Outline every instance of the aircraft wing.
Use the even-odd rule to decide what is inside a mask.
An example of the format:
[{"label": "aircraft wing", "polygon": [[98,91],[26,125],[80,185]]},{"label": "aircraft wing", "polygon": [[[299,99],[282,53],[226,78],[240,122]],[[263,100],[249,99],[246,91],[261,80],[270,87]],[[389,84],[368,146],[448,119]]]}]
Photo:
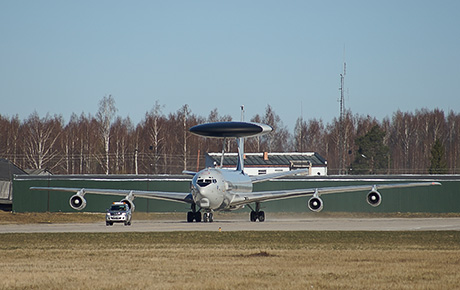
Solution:
[{"label": "aircraft wing", "polygon": [[284,199],[302,196],[316,195],[339,193],[362,191],[376,191],[382,189],[397,188],[418,187],[423,186],[442,185],[438,182],[417,182],[413,183],[382,184],[376,185],[357,185],[351,186],[331,187],[287,190],[267,191],[247,193],[246,195],[240,194],[234,200],[231,204],[235,206],[243,205],[254,202],[260,202],[274,200]]},{"label": "aircraft wing", "polygon": [[193,176],[197,174],[196,173],[198,172],[185,170],[181,172],[184,174]]},{"label": "aircraft wing", "polygon": [[266,174],[254,176],[250,176],[252,183],[256,183],[279,178],[296,175],[302,175],[307,174],[309,170],[307,169],[297,169],[299,170],[286,171],[273,173],[271,174]]},{"label": "aircraft wing", "polygon": [[75,193],[82,192],[85,194],[89,193],[92,194],[109,195],[126,196],[131,193],[136,197],[148,198],[153,199],[159,199],[180,202],[188,203],[192,203],[193,199],[191,193],[181,192],[170,192],[152,191],[130,190],[108,189],[95,189],[77,188],[55,187],[31,187],[30,190],[55,191],[73,192]]}]

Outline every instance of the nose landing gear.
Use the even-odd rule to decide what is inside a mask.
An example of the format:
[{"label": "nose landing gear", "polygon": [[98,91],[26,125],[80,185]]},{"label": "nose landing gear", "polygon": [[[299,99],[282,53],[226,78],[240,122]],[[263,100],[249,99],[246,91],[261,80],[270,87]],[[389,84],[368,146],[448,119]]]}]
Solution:
[{"label": "nose landing gear", "polygon": [[213,222],[213,213],[211,212],[207,212],[203,214],[203,221],[206,222]]},{"label": "nose landing gear", "polygon": [[213,222],[213,212],[207,212],[203,213],[203,216],[202,215],[200,211],[196,209],[196,205],[194,202],[191,206],[191,212],[190,210],[187,214],[187,222],[192,222],[196,221],[197,222],[201,222],[203,217],[203,221],[204,222]]}]

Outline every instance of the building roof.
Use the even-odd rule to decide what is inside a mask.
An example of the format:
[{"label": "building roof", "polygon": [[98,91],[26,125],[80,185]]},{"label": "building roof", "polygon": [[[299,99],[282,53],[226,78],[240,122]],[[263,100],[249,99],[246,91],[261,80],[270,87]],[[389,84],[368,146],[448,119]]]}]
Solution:
[{"label": "building roof", "polygon": [[25,169],[25,172],[30,175],[52,175],[52,174],[49,170],[45,168],[46,169]]},{"label": "building roof", "polygon": [[[315,152],[303,153],[246,153],[244,162],[245,166],[291,166],[293,162],[310,162],[312,166],[326,166],[327,162],[322,156]],[[237,153],[225,153],[224,158],[224,166],[235,166],[237,163]],[[211,164],[215,162],[220,165],[221,153],[207,153],[207,158],[211,159]],[[267,160],[264,160],[264,154],[267,154]],[[210,165],[207,160],[207,166],[211,166]]]},{"label": "building roof", "polygon": [[21,169],[8,160],[3,158],[0,158],[0,180],[6,180],[10,181],[13,179],[13,175],[21,175],[28,174],[25,172]]}]

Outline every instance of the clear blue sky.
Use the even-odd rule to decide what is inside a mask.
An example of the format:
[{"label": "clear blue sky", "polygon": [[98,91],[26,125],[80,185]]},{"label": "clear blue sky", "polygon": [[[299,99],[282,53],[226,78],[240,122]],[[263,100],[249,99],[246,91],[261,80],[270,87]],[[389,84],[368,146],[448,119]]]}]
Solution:
[{"label": "clear blue sky", "polygon": [[95,114],[102,96],[111,94],[115,98],[119,116],[130,117],[136,125],[158,99],[165,114],[177,111],[183,104],[189,104],[193,113],[206,117],[216,107],[221,115],[227,114],[239,120],[239,106],[245,104],[247,120],[256,114],[264,114],[266,106],[270,104],[286,126],[292,129],[302,110],[304,119],[320,118],[327,123],[339,114],[339,89],[344,56],[347,63],[346,80],[346,107],[359,114],[375,116],[380,120],[398,110],[413,111],[423,108],[439,108],[460,113],[460,1],[198,1],[12,1],[0,0],[0,115],[11,116],[17,114],[23,119],[36,110],[40,116],[62,114],[67,123],[72,112]]}]

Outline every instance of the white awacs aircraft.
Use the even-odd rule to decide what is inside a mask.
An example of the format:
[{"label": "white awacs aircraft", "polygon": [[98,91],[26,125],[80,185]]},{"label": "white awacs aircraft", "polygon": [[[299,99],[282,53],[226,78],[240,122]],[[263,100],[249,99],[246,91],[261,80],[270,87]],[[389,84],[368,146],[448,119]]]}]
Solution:
[{"label": "white awacs aircraft", "polygon": [[228,138],[236,138],[238,145],[238,163],[236,169],[223,169],[221,160],[221,167],[207,168],[197,172],[184,171],[184,173],[193,175],[190,193],[178,192],[145,191],[131,190],[95,189],[50,187],[31,187],[32,190],[45,190],[75,192],[69,201],[71,208],[81,210],[87,205],[84,195],[88,193],[93,194],[120,195],[125,196],[121,201],[126,203],[134,210],[134,197],[140,197],[167,200],[191,204],[191,210],[187,215],[187,222],[201,222],[202,218],[204,222],[213,222],[213,211],[226,211],[235,210],[247,206],[251,209],[250,220],[263,222],[265,218],[265,212],[260,210],[260,204],[265,201],[290,198],[302,196],[311,196],[307,203],[309,209],[315,212],[323,210],[323,202],[319,195],[325,194],[358,191],[369,191],[366,198],[370,205],[376,207],[381,203],[381,194],[377,191],[381,189],[441,185],[437,182],[422,182],[391,184],[347,186],[272,191],[252,192],[254,183],[265,181],[277,178],[308,173],[306,169],[302,169],[250,177],[244,171],[244,138],[267,134],[273,130],[270,126],[262,124],[246,122],[218,122],[198,125],[190,128],[190,132],[201,136],[219,138]]}]

